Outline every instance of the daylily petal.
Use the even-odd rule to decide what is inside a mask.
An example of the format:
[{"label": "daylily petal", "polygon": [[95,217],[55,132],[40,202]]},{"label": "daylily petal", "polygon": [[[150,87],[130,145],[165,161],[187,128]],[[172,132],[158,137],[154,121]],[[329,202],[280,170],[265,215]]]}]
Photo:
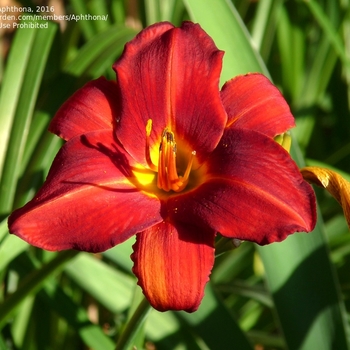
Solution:
[{"label": "daylily petal", "polygon": [[49,250],[75,249],[93,252],[104,251],[125,240],[134,234],[162,220],[160,216],[160,203],[158,199],[150,197],[139,190],[128,178],[132,176],[130,167],[135,165],[121,147],[117,146],[113,140],[111,131],[97,131],[73,138],[63,146],[55,159],[46,181],[36,197],[22,208],[15,211],[9,218],[9,230],[31,244]]},{"label": "daylily petal", "polygon": [[98,79],[91,81],[73,94],[60,108],[51,122],[49,128],[49,130],[64,139],[68,140],[73,137],[90,131],[107,129],[112,130],[114,121],[117,120],[117,114],[119,110],[119,99],[118,101],[119,91],[116,82],[107,80],[103,77]]},{"label": "daylily petal", "polygon": [[146,164],[144,148],[146,141],[146,123],[150,118],[154,122],[151,134],[151,148],[154,143],[158,144],[165,126],[175,133],[176,140],[185,140],[191,150],[195,150],[201,159],[215,148],[223,132],[227,117],[221,102],[219,90],[219,77],[221,70],[223,52],[219,51],[212,40],[201,28],[198,24],[184,22],[180,28],[174,28],[170,23],[159,23],[149,27],[143,31],[132,41],[126,45],[123,55],[114,65],[121,91],[122,105],[122,113],[117,129],[117,136],[127,151],[142,164]]},{"label": "daylily petal", "polygon": [[315,184],[326,189],[338,202],[342,206],[345,218],[346,218],[349,227],[350,229],[350,182],[346,180],[339,174],[331,170],[326,168],[314,167],[305,167],[300,170],[305,180],[313,184]]},{"label": "daylily petal", "polygon": [[227,127],[241,128],[245,128],[261,132],[270,137],[273,137],[286,131],[295,126],[295,122],[288,105],[278,89],[264,75],[257,73],[237,76],[225,84],[222,89],[221,94],[222,101],[225,107],[228,117]]},{"label": "daylily petal", "polygon": [[142,288],[145,295],[153,307],[159,311],[174,310],[183,310],[190,312],[197,310],[204,294],[204,288],[208,280],[214,261],[214,248],[213,248],[215,232],[207,228],[203,229],[190,225],[184,225],[176,223],[162,222],[142,232],[137,234],[137,240],[134,246],[134,252],[131,257],[134,262],[133,271],[138,278],[138,283]]},{"label": "daylily petal", "polygon": [[284,240],[289,234],[299,231],[311,231],[314,227],[316,219],[316,208],[314,192],[309,184],[302,177],[296,165],[285,150],[271,139],[260,133],[242,129],[227,129],[222,140],[206,164],[206,180],[203,185],[194,190],[172,198],[168,202],[168,207],[173,219],[188,222],[194,222],[198,225],[208,225],[225,236],[252,241],[260,244],[264,244]]}]

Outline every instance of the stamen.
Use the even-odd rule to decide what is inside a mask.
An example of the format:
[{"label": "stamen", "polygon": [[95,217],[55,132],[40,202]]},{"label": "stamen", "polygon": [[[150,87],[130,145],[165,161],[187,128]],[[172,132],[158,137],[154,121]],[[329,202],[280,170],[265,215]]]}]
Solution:
[{"label": "stamen", "polygon": [[179,176],[177,180],[172,189],[174,190],[172,191],[178,192],[182,191],[187,185],[188,184],[190,172],[192,167],[194,158],[196,154],[196,151],[192,151],[191,154],[191,156],[185,172],[183,176]]},{"label": "stamen", "polygon": [[175,140],[174,133],[167,128],[163,130],[159,147],[159,151],[158,166],[154,165],[151,158],[150,149],[150,136],[152,129],[152,120],[148,119],[146,126],[146,158],[148,166],[154,171],[158,172],[157,179],[157,187],[167,192],[171,190],[176,192],[180,192],[187,186],[195,155],[196,155],[196,151],[192,151],[191,155],[183,176],[179,176],[176,165],[177,146]]},{"label": "stamen", "polygon": [[158,170],[158,178],[157,183],[158,187],[166,191],[172,190],[176,192],[182,191],[188,184],[190,172],[193,164],[194,157],[196,154],[195,150],[191,153],[191,157],[187,166],[185,172],[183,176],[179,176],[177,171],[176,162],[177,146],[175,142],[175,138],[173,132],[164,129],[162,136],[162,141],[160,147]]},{"label": "stamen", "polygon": [[192,151],[191,154],[190,160],[188,164],[185,172],[182,178],[186,181],[188,180],[191,169],[193,164],[194,156],[196,155],[196,151]]},{"label": "stamen", "polygon": [[168,180],[170,184],[170,185],[171,190],[173,186],[177,181],[179,177],[178,176],[176,166],[176,144],[174,145],[172,141],[169,146],[170,146],[168,157],[168,161],[167,168],[168,172],[167,173]]},{"label": "stamen", "polygon": [[151,170],[156,171],[157,171],[157,166],[153,164],[150,153],[150,136],[152,129],[152,119],[148,119],[146,126],[146,151],[145,149],[146,155],[145,153],[147,163]]},{"label": "stamen", "polygon": [[158,172],[157,180],[157,184],[158,188],[164,189],[165,191],[169,191],[170,189],[167,176],[167,168],[166,170],[167,162],[167,148],[168,150],[167,143],[167,136],[165,130],[164,130],[162,134],[162,139],[159,148]]}]

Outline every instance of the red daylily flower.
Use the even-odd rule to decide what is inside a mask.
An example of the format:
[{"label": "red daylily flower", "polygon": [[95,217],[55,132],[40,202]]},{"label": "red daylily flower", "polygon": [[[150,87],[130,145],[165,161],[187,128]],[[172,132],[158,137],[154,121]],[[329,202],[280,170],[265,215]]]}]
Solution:
[{"label": "red daylily flower", "polygon": [[223,52],[218,50],[210,37],[196,24],[185,21],[179,29],[168,23],[159,23],[145,29],[133,40],[126,45],[123,55],[113,66],[117,76],[116,83],[102,78],[90,82],[72,96],[61,108],[51,122],[50,130],[67,141],[56,157],[45,183],[33,200],[13,213],[9,219],[9,230],[33,245],[49,250],[75,249],[92,252],[100,252],[119,244],[135,234],[137,238],[132,256],[134,264],[133,272],[152,306],[160,311],[177,310],[196,311],[201,301],[214,261],[214,238],[219,231],[222,236],[264,244],[282,240],[295,231],[310,231],[314,228],[316,214],[314,193],[287,152],[273,138],[294,126],[294,120],[287,104],[278,90],[262,74],[251,74],[239,76],[227,82],[220,92],[219,83]]}]

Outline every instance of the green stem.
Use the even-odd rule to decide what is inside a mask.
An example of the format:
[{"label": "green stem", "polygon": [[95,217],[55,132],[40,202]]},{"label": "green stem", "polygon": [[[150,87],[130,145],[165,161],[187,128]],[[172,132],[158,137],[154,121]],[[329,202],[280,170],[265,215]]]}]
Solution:
[{"label": "green stem", "polygon": [[241,241],[235,239],[223,237],[221,237],[215,244],[215,256],[217,257],[222,254],[228,251],[230,251],[235,249],[240,246]]},{"label": "green stem", "polygon": [[0,304],[0,330],[5,321],[10,317],[12,313],[27,296],[37,291],[42,285],[45,281],[46,278],[55,272],[60,268],[68,261],[74,257],[80,252],[77,251],[69,250],[58,253],[57,256],[47,263],[43,265],[40,269],[34,271],[25,278],[17,290],[6,298],[3,303]]},{"label": "green stem", "polygon": [[126,325],[117,343],[115,350],[130,350],[132,343],[138,332],[141,327],[145,321],[148,314],[151,309],[150,305],[147,299],[143,298],[142,300],[127,324]]}]

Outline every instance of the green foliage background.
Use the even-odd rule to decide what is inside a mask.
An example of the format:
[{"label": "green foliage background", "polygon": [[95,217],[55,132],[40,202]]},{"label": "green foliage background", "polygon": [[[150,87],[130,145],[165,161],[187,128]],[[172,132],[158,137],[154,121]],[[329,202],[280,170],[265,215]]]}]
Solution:
[{"label": "green foliage background", "polygon": [[[47,131],[47,125],[57,109],[70,95],[87,81],[102,75],[114,80],[111,66],[121,53],[126,42],[130,40],[144,27],[155,22],[167,20],[178,26],[185,18],[199,23],[225,53],[222,83],[238,74],[259,70],[269,76],[284,94],[297,120],[292,155],[299,165],[319,165],[334,168],[350,179],[350,85],[350,0],[258,0],[132,0],[70,0],[64,2],[64,12],[75,14],[108,15],[108,21],[69,21],[63,28],[52,22],[47,29],[17,29],[10,39],[10,50],[0,55],[0,334],[0,349],[92,349],[97,350],[126,349],[218,349],[334,349],[350,349],[350,233],[340,207],[328,194],[316,189],[319,205],[319,221],[312,234],[295,234],[283,242],[262,247],[246,242],[236,249],[218,256],[202,305],[196,313],[171,312],[161,313],[148,309],[131,272],[132,263],[129,257],[133,239],[100,255],[73,252],[51,253],[34,248],[7,232],[7,217],[13,209],[26,203],[34,194],[44,180],[53,159],[61,144],[61,140]],[[18,4],[35,8],[36,4],[23,0]]]}]

